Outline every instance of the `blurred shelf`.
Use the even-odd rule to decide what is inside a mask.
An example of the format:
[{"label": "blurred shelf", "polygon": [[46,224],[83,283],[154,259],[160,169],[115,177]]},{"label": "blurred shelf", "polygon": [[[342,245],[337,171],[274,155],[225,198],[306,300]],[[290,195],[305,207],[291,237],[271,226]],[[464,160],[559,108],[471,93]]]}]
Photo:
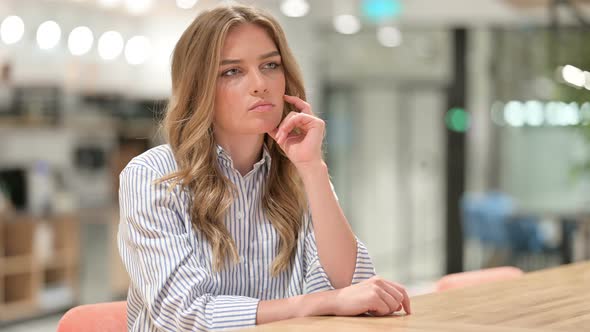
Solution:
[{"label": "blurred shelf", "polygon": [[70,266],[75,263],[75,256],[71,249],[61,249],[63,250],[56,251],[52,258],[43,264],[43,269],[50,269],[61,268]]},{"label": "blurred shelf", "polygon": [[38,309],[37,305],[30,299],[8,303],[0,303],[0,322],[4,321],[8,321],[21,319],[30,317],[35,314]]},{"label": "blurred shelf", "polygon": [[23,256],[18,256],[0,257],[2,267],[3,267],[1,274],[2,275],[20,274],[33,271],[33,266],[32,261],[33,259],[31,255],[21,255]]},{"label": "blurred shelf", "polygon": [[[3,323],[26,318],[30,318],[70,307],[79,302],[79,222],[77,217],[73,215],[57,215],[44,219],[37,219],[24,215],[13,215],[9,217],[0,215],[0,327]],[[34,239],[44,239],[37,243]]]},{"label": "blurred shelf", "polygon": [[0,331],[3,330],[3,326],[6,326],[20,320],[29,319],[41,316],[58,313],[62,313],[79,304],[78,302],[60,303],[44,309],[35,303],[30,301],[21,301],[8,304],[0,304]]}]

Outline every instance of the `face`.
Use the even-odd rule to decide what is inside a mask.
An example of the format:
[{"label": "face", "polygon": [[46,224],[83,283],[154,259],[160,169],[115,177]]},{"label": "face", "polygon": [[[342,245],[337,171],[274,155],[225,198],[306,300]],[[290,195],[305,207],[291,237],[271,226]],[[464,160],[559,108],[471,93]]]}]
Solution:
[{"label": "face", "polygon": [[281,120],[283,109],[283,96],[285,92],[285,77],[278,48],[265,30],[255,24],[241,24],[231,29],[228,33],[221,52],[221,63],[219,67],[216,89],[214,127],[217,134],[236,135],[244,135],[263,134],[276,128]]}]

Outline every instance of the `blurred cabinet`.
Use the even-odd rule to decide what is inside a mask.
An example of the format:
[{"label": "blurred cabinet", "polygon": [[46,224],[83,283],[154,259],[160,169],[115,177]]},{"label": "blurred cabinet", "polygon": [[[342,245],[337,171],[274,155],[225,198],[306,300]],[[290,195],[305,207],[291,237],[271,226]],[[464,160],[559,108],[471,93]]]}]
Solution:
[{"label": "blurred cabinet", "polygon": [[0,323],[35,316],[66,309],[78,303],[79,295],[79,223],[76,217],[72,215],[64,215],[54,216],[43,220],[20,214],[8,216],[0,214]]}]

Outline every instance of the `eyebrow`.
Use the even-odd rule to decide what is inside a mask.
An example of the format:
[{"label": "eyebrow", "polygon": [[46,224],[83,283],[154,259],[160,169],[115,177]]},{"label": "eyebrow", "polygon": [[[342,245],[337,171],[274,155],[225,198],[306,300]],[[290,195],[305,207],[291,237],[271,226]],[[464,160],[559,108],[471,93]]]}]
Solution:
[{"label": "eyebrow", "polygon": [[[273,51],[262,55],[257,58],[260,59],[260,60],[275,56],[280,56],[280,53],[277,51]],[[225,59],[221,61],[221,65],[234,64],[240,63],[243,60]]]}]

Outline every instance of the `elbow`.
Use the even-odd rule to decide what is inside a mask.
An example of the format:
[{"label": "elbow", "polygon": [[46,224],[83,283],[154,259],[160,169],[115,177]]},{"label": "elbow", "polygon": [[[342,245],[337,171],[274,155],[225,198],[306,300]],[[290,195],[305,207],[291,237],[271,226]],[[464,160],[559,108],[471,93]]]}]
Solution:
[{"label": "elbow", "polygon": [[334,289],[339,289],[347,287],[352,285],[353,278],[354,274],[354,268],[350,271],[342,274],[336,278],[330,278],[330,281]]},{"label": "elbow", "polygon": [[186,297],[178,301],[173,301],[169,294],[160,294],[153,301],[145,302],[146,306],[147,312],[151,321],[158,329],[180,331],[208,331],[213,329],[214,323],[211,317],[206,314],[206,307],[211,298],[211,294],[200,294],[196,298]]},{"label": "elbow", "polygon": [[339,289],[347,287],[352,285],[353,280],[356,269],[357,261],[355,254],[352,259],[347,262],[347,264],[339,264],[336,266],[331,266],[329,271],[325,268],[327,274],[331,284],[335,289]]}]

